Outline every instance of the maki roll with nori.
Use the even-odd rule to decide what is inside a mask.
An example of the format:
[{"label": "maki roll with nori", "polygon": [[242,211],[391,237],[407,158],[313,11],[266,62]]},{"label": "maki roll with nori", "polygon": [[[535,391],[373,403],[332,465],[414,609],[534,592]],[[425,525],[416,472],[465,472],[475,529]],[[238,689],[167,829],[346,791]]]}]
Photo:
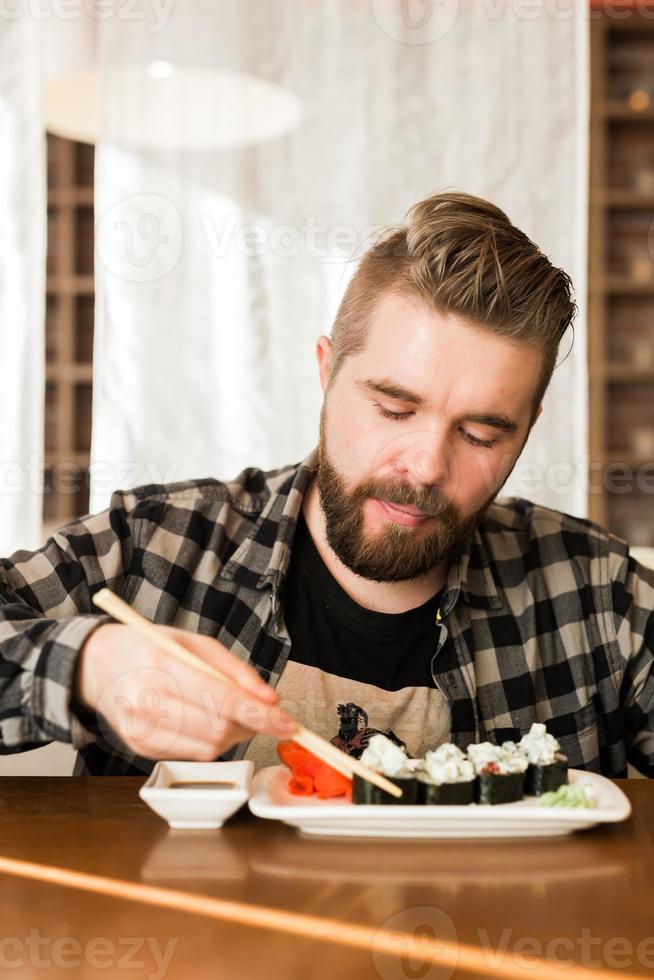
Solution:
[{"label": "maki roll with nori", "polygon": [[435,750],[426,753],[422,766],[417,775],[418,785],[418,802],[431,805],[465,805],[474,802],[475,776],[472,764],[458,747],[450,743],[445,743]]},{"label": "maki roll with nori", "polygon": [[403,749],[382,734],[377,734],[371,738],[360,759],[363,764],[385,776],[390,781],[402,789],[403,793],[402,798],[397,798],[359,776],[355,772],[353,776],[352,799],[353,804],[390,804],[409,805],[417,803],[417,781],[408,757]]},{"label": "maki roll with nori", "polygon": [[467,754],[473,765],[477,778],[476,797],[477,803],[491,805],[517,802],[523,798],[525,773],[528,763],[526,755],[515,743],[509,741],[498,747],[489,742],[468,745]]},{"label": "maki roll with nori", "polygon": [[539,796],[547,792],[553,792],[557,790],[568,782],[568,764],[567,757],[561,753],[559,743],[551,734],[547,733],[545,724],[535,722],[531,727],[530,732],[523,736],[518,744],[527,757],[529,763],[525,777],[525,794]]}]

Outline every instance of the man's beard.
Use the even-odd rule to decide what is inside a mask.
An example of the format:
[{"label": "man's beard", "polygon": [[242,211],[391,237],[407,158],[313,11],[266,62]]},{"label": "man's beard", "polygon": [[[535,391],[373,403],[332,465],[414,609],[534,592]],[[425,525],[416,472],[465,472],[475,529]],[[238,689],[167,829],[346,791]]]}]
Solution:
[{"label": "man's beard", "polygon": [[[322,424],[318,460],[317,483],[321,506],[325,517],[327,541],[339,560],[352,571],[366,579],[383,582],[396,582],[420,578],[437,566],[451,563],[496,495],[488,499],[482,508],[466,519],[461,519],[455,505],[443,495],[437,487],[417,488],[406,482],[391,482],[371,477],[366,478],[351,491],[347,491],[343,481],[330,459],[326,447]],[[369,499],[377,499],[404,506],[414,507],[437,520],[437,527],[425,536],[416,535],[416,528],[389,521],[383,531],[373,538],[365,537],[363,504]]]}]

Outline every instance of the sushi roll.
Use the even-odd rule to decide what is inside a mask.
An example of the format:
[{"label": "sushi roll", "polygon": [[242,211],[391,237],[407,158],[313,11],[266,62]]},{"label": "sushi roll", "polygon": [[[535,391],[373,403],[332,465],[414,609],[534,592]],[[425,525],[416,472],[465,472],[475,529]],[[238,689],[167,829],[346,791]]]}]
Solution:
[{"label": "sushi roll", "polygon": [[360,759],[363,764],[385,776],[390,781],[402,789],[403,793],[402,798],[397,798],[359,776],[355,773],[353,777],[352,800],[353,804],[380,804],[411,805],[417,802],[418,783],[405,750],[381,734],[377,734],[371,738]]},{"label": "sushi roll", "polygon": [[553,792],[557,790],[568,782],[568,763],[567,758],[560,750],[559,743],[551,734],[547,733],[545,724],[535,722],[531,727],[530,732],[523,736],[518,744],[527,757],[529,763],[525,777],[525,794],[539,796],[547,792]]},{"label": "sushi roll", "polygon": [[468,746],[467,753],[473,765],[477,778],[476,799],[479,804],[495,805],[519,801],[523,798],[525,773],[528,763],[526,755],[515,743],[508,741],[499,746],[486,742]]},{"label": "sushi roll", "polygon": [[475,788],[475,774],[472,764],[458,747],[450,743],[445,743],[435,750],[426,753],[421,770],[417,773],[419,802],[430,805],[465,805],[474,802]]}]

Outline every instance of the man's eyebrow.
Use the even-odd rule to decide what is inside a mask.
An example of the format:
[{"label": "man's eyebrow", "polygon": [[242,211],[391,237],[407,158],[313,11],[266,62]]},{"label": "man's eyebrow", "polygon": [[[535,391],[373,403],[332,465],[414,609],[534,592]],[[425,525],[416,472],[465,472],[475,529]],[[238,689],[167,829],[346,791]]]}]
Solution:
[{"label": "man's eyebrow", "polygon": [[368,379],[367,380],[359,381],[358,384],[369,391],[382,394],[388,397],[410,403],[418,406],[424,404],[424,399],[419,395],[387,379],[378,380]]},{"label": "man's eyebrow", "polygon": [[[376,380],[372,379],[358,381],[358,385],[369,391],[418,406],[423,405],[425,401],[423,397],[387,379]],[[463,416],[462,421],[471,422],[498,429],[507,433],[515,433],[519,428],[518,423],[505,415],[493,413],[471,413]]]},{"label": "man's eyebrow", "polygon": [[471,422],[490,427],[497,428],[508,433],[515,433],[518,429],[518,423],[504,415],[498,414],[469,414],[463,417],[463,421]]}]

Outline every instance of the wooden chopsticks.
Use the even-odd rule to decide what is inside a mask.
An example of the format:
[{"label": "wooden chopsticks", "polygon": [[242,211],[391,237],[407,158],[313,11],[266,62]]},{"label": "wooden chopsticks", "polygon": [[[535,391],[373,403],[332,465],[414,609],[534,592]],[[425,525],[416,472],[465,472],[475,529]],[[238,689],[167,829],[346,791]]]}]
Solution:
[{"label": "wooden chopsticks", "polygon": [[[108,588],[103,588],[97,592],[93,598],[94,604],[120,622],[133,628],[146,638],[155,643],[183,663],[210,676],[228,686],[235,687],[234,682],[220,671],[192,653],[159,627],[143,616]],[[288,737],[321,759],[333,768],[350,778],[355,774],[377,786],[398,799],[402,796],[402,790],[383,776],[347,754],[319,735],[298,723],[295,731]]]}]

